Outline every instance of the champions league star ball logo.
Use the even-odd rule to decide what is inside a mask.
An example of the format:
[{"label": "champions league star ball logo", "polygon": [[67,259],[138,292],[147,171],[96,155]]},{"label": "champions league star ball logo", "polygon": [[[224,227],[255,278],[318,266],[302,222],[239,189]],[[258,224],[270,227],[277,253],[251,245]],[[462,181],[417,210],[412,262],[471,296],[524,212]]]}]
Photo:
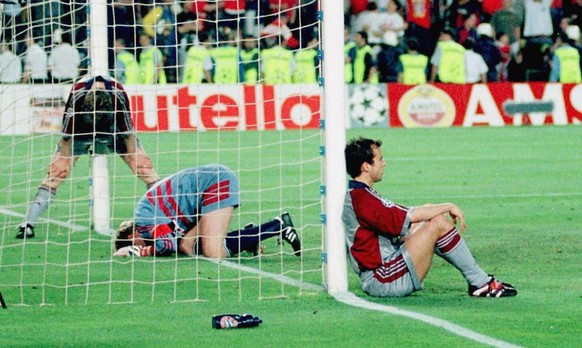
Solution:
[{"label": "champions league star ball logo", "polygon": [[386,97],[381,91],[380,87],[376,85],[359,85],[353,87],[351,95],[349,99],[349,105],[350,115],[353,120],[358,122],[364,126],[372,126],[387,122],[386,118],[387,114],[388,105]]}]

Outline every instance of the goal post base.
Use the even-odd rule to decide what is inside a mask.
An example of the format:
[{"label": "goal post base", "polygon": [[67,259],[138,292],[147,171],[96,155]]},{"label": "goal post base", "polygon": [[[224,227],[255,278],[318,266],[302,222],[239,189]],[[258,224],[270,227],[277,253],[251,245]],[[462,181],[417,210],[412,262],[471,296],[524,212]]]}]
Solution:
[{"label": "goal post base", "polygon": [[93,230],[99,234],[111,236],[114,235],[114,231],[111,227],[110,197],[108,160],[106,155],[93,155],[92,160],[91,177],[90,181],[91,187],[91,195],[92,223]]}]

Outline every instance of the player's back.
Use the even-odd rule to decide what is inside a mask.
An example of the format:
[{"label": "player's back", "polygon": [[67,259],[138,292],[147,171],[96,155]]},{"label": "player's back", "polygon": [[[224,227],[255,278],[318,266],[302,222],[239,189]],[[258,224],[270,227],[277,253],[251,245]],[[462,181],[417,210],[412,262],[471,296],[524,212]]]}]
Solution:
[{"label": "player's back", "polygon": [[161,180],[147,192],[145,196],[141,199],[136,210],[136,225],[156,225],[162,223],[168,223],[173,220],[179,223],[183,229],[191,228],[196,222],[196,216],[205,213],[210,209],[215,209],[216,205],[226,200],[231,204],[238,205],[239,187],[238,179],[232,170],[224,165],[216,164],[208,164],[185,169],[171,176]]}]

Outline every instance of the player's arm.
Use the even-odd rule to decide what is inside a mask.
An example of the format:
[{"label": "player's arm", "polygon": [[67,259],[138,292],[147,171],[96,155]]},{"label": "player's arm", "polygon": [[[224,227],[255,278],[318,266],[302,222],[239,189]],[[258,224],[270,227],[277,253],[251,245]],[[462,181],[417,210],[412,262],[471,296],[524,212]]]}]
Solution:
[{"label": "player's arm", "polygon": [[57,150],[49,166],[48,175],[42,184],[52,188],[58,187],[63,180],[68,177],[75,160],[73,156],[72,145],[73,140],[72,139],[74,129],[73,120],[75,112],[74,107],[75,101],[79,99],[78,91],[83,88],[84,84],[78,83],[72,87],[66,102],[62,121],[62,136],[57,145]]},{"label": "player's arm", "polygon": [[142,257],[161,256],[168,256],[176,252],[179,241],[178,236],[181,232],[178,231],[173,223],[168,224],[162,224],[154,226],[151,233],[154,241],[154,245],[145,246],[142,244],[139,245],[133,244],[122,247],[118,249],[114,252],[113,256],[129,257],[130,256]]},{"label": "player's arm", "polygon": [[121,84],[115,82],[114,86],[116,90],[115,96],[120,110],[116,112],[117,130],[121,132],[127,149],[126,153],[121,155],[122,158],[133,172],[139,178],[149,187],[160,179],[155,170],[149,157],[141,146],[132,126],[131,121],[130,100],[125,90]]},{"label": "player's arm", "polygon": [[467,228],[463,212],[459,207],[452,203],[443,203],[439,204],[429,204],[421,206],[415,208],[411,215],[411,222],[414,223],[428,221],[437,216],[443,214],[448,214],[452,219],[455,224],[459,221],[461,231],[463,231]]},{"label": "player's arm", "polygon": [[62,137],[58,144],[58,148],[49,166],[48,175],[43,182],[43,185],[53,188],[58,187],[63,180],[68,177],[75,160],[72,155],[71,145],[72,141],[71,138],[66,138]]},{"label": "player's arm", "polygon": [[159,180],[159,176],[153,167],[153,165],[149,157],[139,143],[137,137],[133,132],[124,137],[127,149],[127,153],[121,156],[126,163],[135,175],[143,181],[149,187]]}]

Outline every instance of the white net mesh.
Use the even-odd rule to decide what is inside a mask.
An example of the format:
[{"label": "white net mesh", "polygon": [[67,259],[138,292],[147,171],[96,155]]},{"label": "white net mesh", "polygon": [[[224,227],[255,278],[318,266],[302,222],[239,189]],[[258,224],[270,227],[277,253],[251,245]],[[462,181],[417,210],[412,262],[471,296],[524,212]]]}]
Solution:
[{"label": "white net mesh", "polygon": [[[112,303],[154,301],[192,301],[231,298],[266,298],[298,295],[319,290],[322,282],[321,169],[319,118],[320,114],[318,1],[107,1],[107,45],[90,49],[91,34],[98,23],[88,23],[96,1],[76,1],[66,2],[45,0],[2,3],[2,37],[5,44],[0,63],[0,162],[0,290],[10,304]],[[94,71],[91,63],[100,55],[107,56],[108,72],[123,84],[129,96],[133,126],[156,171],[163,177],[193,166],[211,163],[225,164],[237,174],[241,183],[241,206],[235,210],[229,230],[235,230],[252,222],[260,224],[289,211],[303,245],[301,256],[296,258],[289,244],[272,237],[262,242],[262,254],[242,253],[221,262],[198,257],[181,256],[129,258],[112,257],[113,239],[93,231],[91,155],[80,156],[34,227],[35,238],[15,239],[46,172],[61,136],[62,115],[73,82]],[[136,204],[147,188],[115,153],[106,156],[109,168],[111,228],[132,217]],[[22,70],[16,73],[6,63],[16,58]],[[10,74],[19,76],[12,82]]]}]

